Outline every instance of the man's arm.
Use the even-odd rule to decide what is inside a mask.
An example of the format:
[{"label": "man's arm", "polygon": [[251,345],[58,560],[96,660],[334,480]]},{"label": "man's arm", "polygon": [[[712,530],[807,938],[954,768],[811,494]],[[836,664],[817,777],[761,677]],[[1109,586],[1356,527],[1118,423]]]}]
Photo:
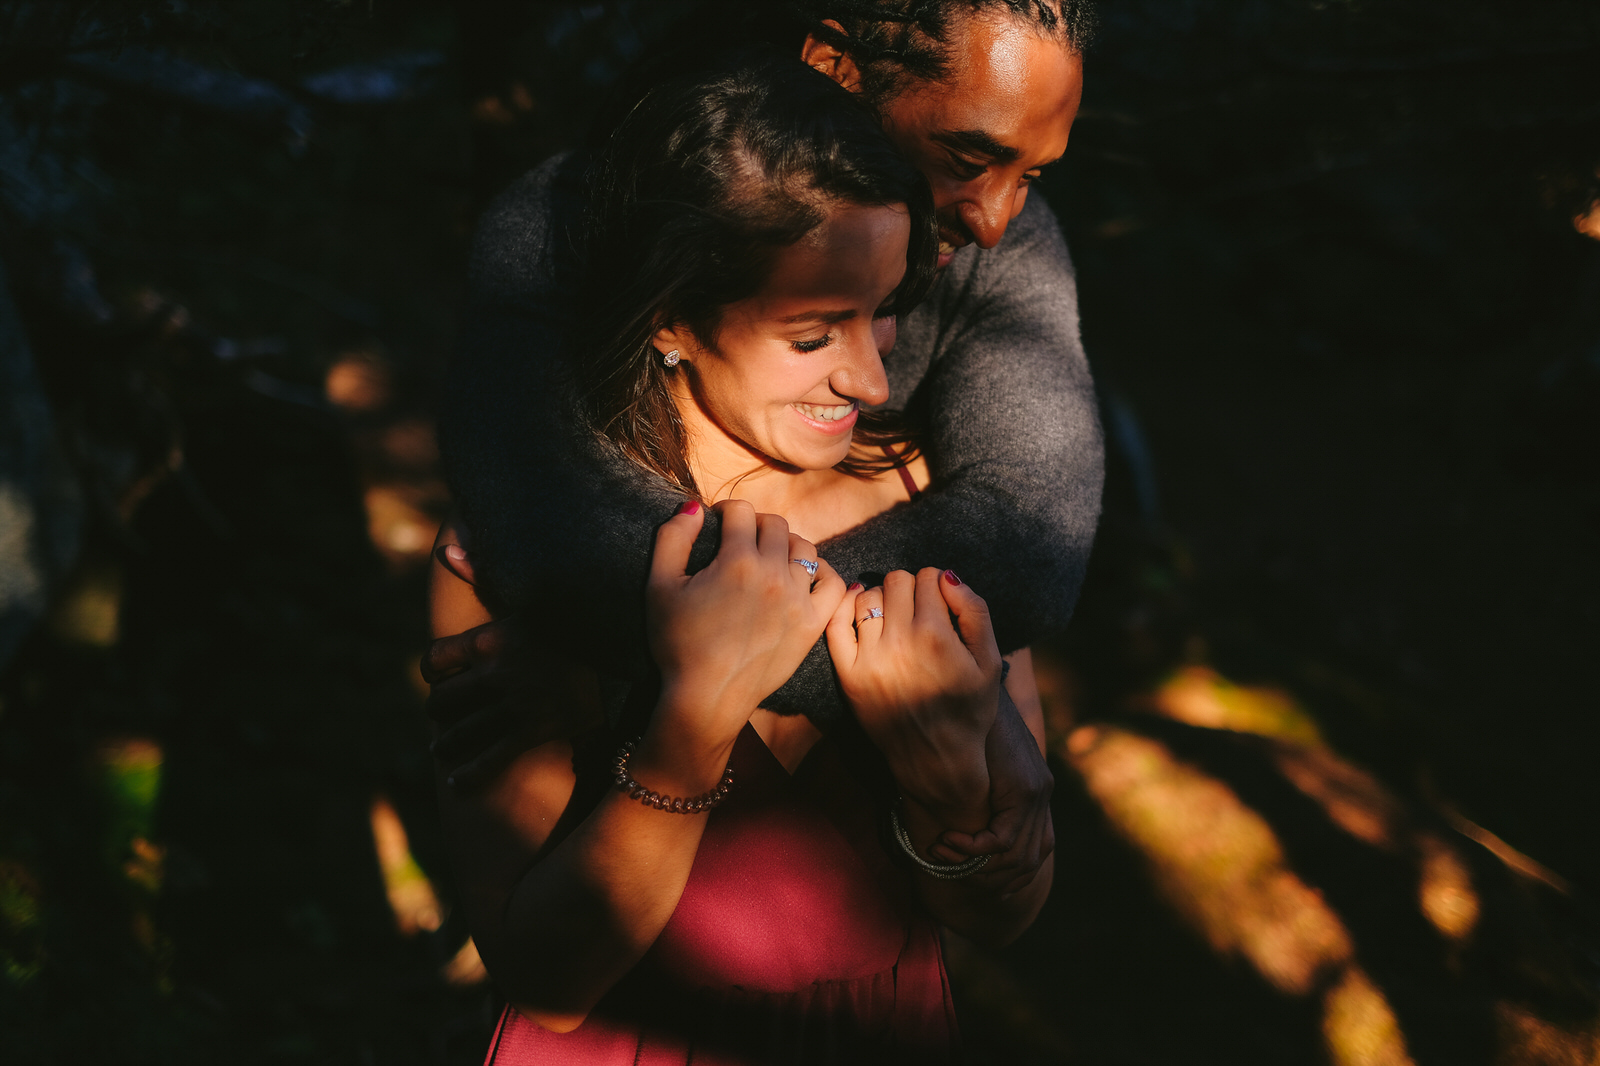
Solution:
[{"label": "man's arm", "polygon": [[[846,578],[930,565],[954,569],[990,602],[1002,651],[1014,650],[1071,616],[1098,516],[1104,453],[1090,378],[1078,334],[1076,296],[1070,261],[1050,210],[1035,198],[993,251],[963,250],[927,305],[906,316],[888,369],[895,402],[909,402],[926,418],[933,490],[823,545],[822,552]],[[567,603],[574,648],[613,673],[636,678],[644,673],[643,590],[653,532],[680,502],[674,491],[583,429],[573,383],[561,353],[571,241],[567,230],[578,204],[582,169],[553,161],[521,181],[486,215],[475,247],[461,347],[442,415],[442,442],[453,488],[471,534],[480,587],[511,608],[552,593]],[[819,643],[794,677],[766,702],[771,708],[824,718],[844,713],[824,646]],[[717,530],[709,520],[693,559],[702,566],[714,552]]]},{"label": "man's arm", "polygon": [[[819,546],[819,551],[847,578],[932,565],[954,570],[989,602],[1001,651],[1010,653],[1069,620],[1082,581],[1100,510],[1104,449],[1092,379],[1080,340],[1076,288],[1071,261],[1052,211],[1035,196],[995,250],[963,249],[926,303],[902,319],[898,344],[887,361],[894,404],[908,408],[924,420],[932,485],[914,500]],[[802,710],[835,697],[825,655],[815,653],[768,705],[778,710]]]}]

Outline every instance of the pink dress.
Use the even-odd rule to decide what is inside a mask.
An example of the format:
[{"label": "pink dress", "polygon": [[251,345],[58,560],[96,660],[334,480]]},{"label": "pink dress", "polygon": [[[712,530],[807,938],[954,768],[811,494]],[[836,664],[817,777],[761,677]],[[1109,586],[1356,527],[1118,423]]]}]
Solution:
[{"label": "pink dress", "polygon": [[510,1008],[502,1015],[485,1066],[670,1066],[769,1063],[951,1063],[956,1059],[958,1035],[935,923],[916,898],[908,875],[890,862],[876,827],[884,803],[861,785],[832,738],[818,742],[791,777],[747,724],[733,749],[734,791],[711,815],[682,898],[660,937],[634,970],[605,997],[580,1027],[568,1034],[549,1033]]}]

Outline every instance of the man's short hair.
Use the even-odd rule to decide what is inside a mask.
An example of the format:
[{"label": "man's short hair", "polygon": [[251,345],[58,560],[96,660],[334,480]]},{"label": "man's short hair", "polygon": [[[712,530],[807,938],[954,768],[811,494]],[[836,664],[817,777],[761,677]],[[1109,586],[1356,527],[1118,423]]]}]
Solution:
[{"label": "man's short hair", "polygon": [[[1060,41],[1077,54],[1086,51],[1097,22],[1091,0],[786,0],[790,10],[805,21],[811,34],[849,54],[862,74],[862,90],[868,99],[879,104],[893,97],[914,80],[938,80],[949,73],[952,49],[949,36],[964,18],[975,14],[1000,13],[1027,23],[1040,34]],[[825,24],[831,20],[844,28],[842,33]]]}]

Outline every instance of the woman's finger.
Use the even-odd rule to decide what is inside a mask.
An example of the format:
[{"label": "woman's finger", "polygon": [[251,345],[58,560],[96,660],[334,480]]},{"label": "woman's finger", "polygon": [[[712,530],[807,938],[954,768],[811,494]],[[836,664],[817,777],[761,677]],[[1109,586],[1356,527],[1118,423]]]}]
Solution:
[{"label": "woman's finger", "polygon": [[884,628],[884,589],[879,586],[861,591],[856,597],[854,606],[853,619],[858,644],[875,643],[882,635]]},{"label": "woman's finger", "polygon": [[962,641],[978,664],[986,669],[999,669],[1000,656],[987,603],[959,578],[953,571],[944,570],[939,585],[949,611],[955,616],[957,629]]},{"label": "woman's finger", "polygon": [[807,540],[791,532],[788,536],[788,555],[796,580],[802,580],[809,591],[813,591],[820,571],[820,564],[815,546]]},{"label": "woman's finger", "polygon": [[703,526],[705,518],[701,504],[695,500],[686,500],[670,519],[658,529],[651,561],[650,582],[654,584],[683,580],[686,576],[690,551]]},{"label": "woman's finger", "polygon": [[846,586],[843,580],[826,560],[818,558],[817,563],[817,571],[811,587],[811,595],[814,609],[820,614],[833,614],[846,597]]},{"label": "woman's finger", "polygon": [[790,534],[787,521],[780,515],[768,513],[756,514],[757,540],[757,549],[763,557],[775,557],[781,555],[787,563],[790,542]]},{"label": "woman's finger", "polygon": [[751,504],[742,500],[729,500],[717,503],[714,507],[721,519],[720,539],[717,554],[719,559],[726,555],[731,556],[746,551],[755,551],[757,547],[758,529],[758,516]]},{"label": "woman's finger", "polygon": [[851,583],[845,589],[825,629],[830,656],[838,672],[847,673],[854,667],[859,650],[856,627],[858,593],[864,591],[861,583]]},{"label": "woman's finger", "polygon": [[915,596],[916,580],[908,571],[898,570],[886,574],[883,588],[884,634],[892,635],[909,630],[915,619]]},{"label": "woman's finger", "polygon": [[915,577],[915,613],[914,624],[920,627],[927,627],[941,635],[951,632],[951,616],[946,602],[939,587],[943,571],[933,567],[926,567],[918,571]]}]

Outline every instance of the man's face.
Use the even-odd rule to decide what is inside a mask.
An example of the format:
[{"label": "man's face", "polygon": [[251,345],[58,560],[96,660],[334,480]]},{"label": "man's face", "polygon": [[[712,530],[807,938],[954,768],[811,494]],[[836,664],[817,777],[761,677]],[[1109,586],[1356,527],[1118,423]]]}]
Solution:
[{"label": "man's face", "polygon": [[969,15],[954,27],[949,75],[937,81],[914,81],[882,108],[885,130],[902,153],[923,172],[930,182],[941,226],[940,268],[947,266],[956,249],[973,242],[986,249],[994,247],[1024,205],[1030,181],[1064,153],[1082,95],[1082,60],[1060,40],[1044,37],[1022,21],[999,13]]}]

